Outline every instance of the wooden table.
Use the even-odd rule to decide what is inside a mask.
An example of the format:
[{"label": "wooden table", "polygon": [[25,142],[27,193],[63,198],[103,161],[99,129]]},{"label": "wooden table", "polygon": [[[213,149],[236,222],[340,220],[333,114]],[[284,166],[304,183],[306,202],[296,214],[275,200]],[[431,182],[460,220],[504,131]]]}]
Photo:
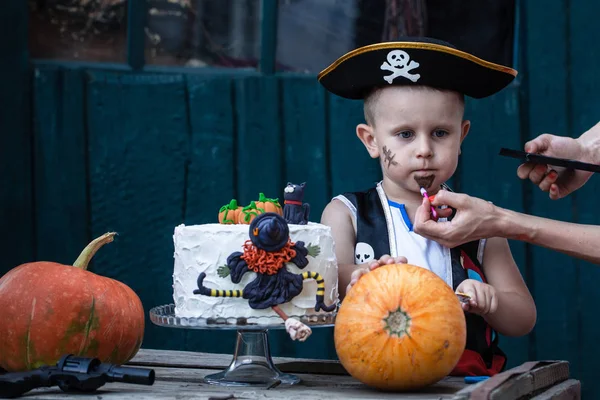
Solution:
[{"label": "wooden table", "polygon": [[264,399],[301,400],[324,399],[368,399],[471,400],[488,398],[496,400],[517,399],[522,396],[535,400],[567,400],[580,398],[580,382],[569,378],[569,366],[567,362],[559,361],[539,365],[529,371],[521,372],[516,368],[503,373],[502,378],[509,378],[492,391],[490,397],[477,397],[476,390],[486,390],[485,384],[490,385],[492,379],[475,384],[465,384],[462,378],[449,377],[426,389],[413,393],[384,393],[367,387],[348,375],[337,361],[274,358],[277,367],[284,372],[296,374],[302,379],[301,383],[286,387],[282,385],[271,388],[255,387],[221,387],[203,383],[203,377],[227,367],[232,359],[232,355],[142,349],[128,365],[155,369],[156,382],[151,386],[116,383],[108,383],[92,395],[65,394],[56,387],[36,389],[27,393],[23,398],[30,399],[142,399]]}]

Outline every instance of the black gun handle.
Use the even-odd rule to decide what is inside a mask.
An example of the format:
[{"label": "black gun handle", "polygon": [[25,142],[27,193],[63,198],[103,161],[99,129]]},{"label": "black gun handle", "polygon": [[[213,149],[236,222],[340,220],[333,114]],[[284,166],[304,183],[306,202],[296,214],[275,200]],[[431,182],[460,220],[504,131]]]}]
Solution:
[{"label": "black gun handle", "polygon": [[0,398],[13,398],[18,397],[27,392],[33,389],[41,387],[47,387],[51,386],[49,378],[48,371],[41,370],[39,371],[17,372],[0,375]]}]

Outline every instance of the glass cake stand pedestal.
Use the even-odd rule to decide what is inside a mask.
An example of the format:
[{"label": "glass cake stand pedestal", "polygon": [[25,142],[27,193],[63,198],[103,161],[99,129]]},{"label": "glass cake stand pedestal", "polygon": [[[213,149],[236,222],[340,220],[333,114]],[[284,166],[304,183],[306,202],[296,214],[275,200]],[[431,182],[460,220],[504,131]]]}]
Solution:
[{"label": "glass cake stand pedestal", "polygon": [[[272,387],[278,385],[293,385],[300,382],[300,378],[292,374],[285,374],[277,368],[272,360],[268,335],[268,331],[272,329],[285,329],[284,321],[278,316],[239,318],[212,318],[180,317],[175,314],[175,308],[174,304],[153,307],[150,311],[150,318],[153,323],[159,326],[175,328],[217,330],[237,330],[237,336],[232,360],[229,366],[221,372],[209,375],[204,378],[205,383],[224,386],[261,386]],[[299,320],[311,328],[333,327],[337,313],[335,312],[301,316],[289,316]]]}]

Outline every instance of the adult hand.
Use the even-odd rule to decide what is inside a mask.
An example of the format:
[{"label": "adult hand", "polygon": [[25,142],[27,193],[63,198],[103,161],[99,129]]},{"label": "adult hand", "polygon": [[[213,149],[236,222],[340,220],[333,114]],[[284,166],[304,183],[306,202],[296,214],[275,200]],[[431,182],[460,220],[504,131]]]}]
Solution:
[{"label": "adult hand", "polygon": [[[417,209],[413,226],[414,232],[451,248],[470,241],[495,236],[494,232],[496,228],[497,220],[494,215],[496,207],[489,202],[463,194],[440,190],[430,203],[429,198],[424,198],[421,205]],[[451,221],[435,221],[431,219],[430,209],[431,205],[437,206],[446,205],[455,209],[456,213]]]},{"label": "adult hand", "polygon": [[[592,172],[568,169],[561,167],[541,164],[525,163],[517,168],[517,175],[522,179],[528,179],[539,187],[543,192],[549,192],[549,197],[554,200],[562,198],[584,185],[593,173]],[[579,140],[568,137],[557,136],[549,134],[543,134],[526,143],[525,148],[526,152],[587,162],[591,162],[589,152]]]}]

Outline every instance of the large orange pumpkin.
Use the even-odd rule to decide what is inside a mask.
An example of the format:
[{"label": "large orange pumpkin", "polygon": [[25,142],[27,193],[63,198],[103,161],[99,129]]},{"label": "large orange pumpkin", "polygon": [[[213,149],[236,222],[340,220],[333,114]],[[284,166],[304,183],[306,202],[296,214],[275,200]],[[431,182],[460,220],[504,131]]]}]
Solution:
[{"label": "large orange pumpkin", "polygon": [[428,386],[447,376],[459,361],[466,344],[466,323],[464,312],[456,295],[444,281],[429,270],[417,266],[405,264],[393,264],[378,268],[362,276],[349,292],[342,302],[335,322],[334,335],[335,346],[340,362],[352,376],[367,385],[384,390],[412,390]]},{"label": "large orange pumpkin", "polygon": [[23,264],[11,270],[0,279],[0,309],[2,321],[0,325],[0,367],[10,371],[20,371],[36,368],[44,364],[53,366],[66,352],[86,357],[96,357],[105,362],[122,364],[134,357],[141,345],[144,333],[145,313],[140,299],[131,288],[118,281],[97,275],[85,269],[95,253],[102,245],[113,240],[115,233],[108,233],[91,242],[72,266],[43,261]]}]

